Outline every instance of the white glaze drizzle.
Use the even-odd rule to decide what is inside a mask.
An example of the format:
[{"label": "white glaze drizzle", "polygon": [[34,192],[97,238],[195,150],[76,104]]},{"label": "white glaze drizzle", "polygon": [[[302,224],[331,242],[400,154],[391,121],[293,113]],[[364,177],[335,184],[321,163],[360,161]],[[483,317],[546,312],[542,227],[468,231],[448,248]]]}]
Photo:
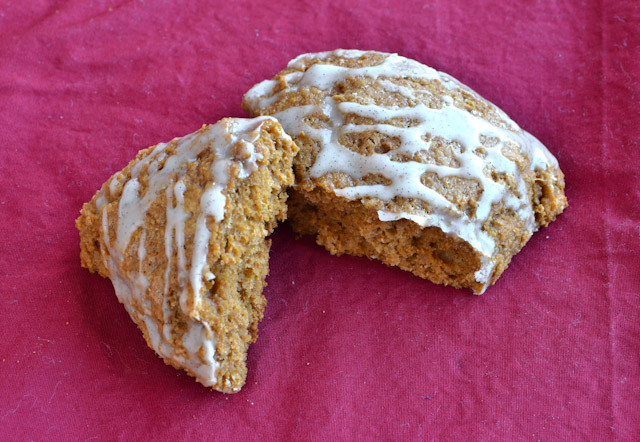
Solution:
[{"label": "white glaze drizzle", "polygon": [[[256,109],[264,109],[277,101],[282,95],[312,87],[328,91],[321,104],[292,107],[274,114],[288,133],[296,135],[302,132],[319,143],[320,150],[310,170],[310,176],[317,178],[332,172],[343,172],[358,180],[370,174],[382,175],[391,181],[390,185],[358,185],[334,190],[335,194],[352,200],[371,196],[387,202],[396,197],[416,198],[428,203],[432,211],[400,212],[378,211],[379,220],[386,221],[408,219],[424,227],[435,226],[466,241],[481,254],[481,268],[475,273],[476,281],[488,286],[495,264],[492,259],[496,242],[482,228],[494,204],[501,202],[519,215],[531,233],[536,226],[525,183],[515,163],[503,155],[502,148],[508,142],[517,144],[529,158],[532,171],[558,165],[557,161],[537,139],[522,129],[497,107],[492,106],[509,130],[500,127],[464,109],[456,107],[452,97],[446,96],[440,99],[443,108],[430,108],[419,102],[419,94],[431,95],[430,91],[413,89],[391,82],[391,78],[415,78],[440,81],[448,90],[461,89],[479,99],[479,95],[450,76],[414,61],[394,54],[385,54],[381,63],[373,66],[352,68],[323,63],[312,64],[303,71],[306,60],[315,59],[326,60],[330,57],[358,58],[372,53],[354,50],[339,50],[315,54],[304,54],[291,61],[287,66],[298,70],[284,76],[288,87],[276,93],[277,80],[267,80],[257,85],[248,92],[245,99]],[[334,86],[346,79],[359,76],[370,78],[389,93],[400,94],[417,105],[402,107],[388,107],[372,104],[364,105],[354,102],[337,102],[330,94]],[[442,195],[421,183],[420,178],[426,171],[435,173],[440,177],[457,177],[477,181],[483,189],[475,211],[471,216],[462,212]],[[401,140],[400,147],[385,154],[360,155],[339,143],[344,134],[373,131]],[[435,137],[459,143],[461,149],[454,155],[460,167],[426,164],[413,161],[401,162],[392,160],[391,155],[403,154],[409,157],[420,151],[429,151]],[[485,174],[485,168],[490,166],[498,172],[513,175],[518,183],[517,192],[512,192]],[[314,128],[305,123],[305,117],[320,113],[330,120],[330,128]],[[345,115],[356,115],[373,119],[373,124],[345,124]],[[417,121],[416,125],[401,128],[384,122],[395,118]],[[498,143],[492,147],[482,145],[480,135],[497,138]],[[473,151],[482,146],[487,157],[483,158]],[[428,142],[422,137],[426,134],[431,135]]]},{"label": "white glaze drizzle", "polygon": [[[200,318],[198,308],[204,290],[203,279],[210,281],[216,277],[209,270],[205,271],[210,235],[206,218],[211,217],[218,223],[225,218],[226,190],[230,178],[229,173],[231,164],[238,163],[237,178],[244,179],[257,169],[257,162],[261,157],[252,144],[258,139],[261,125],[272,117],[260,117],[253,119],[226,119],[197,132],[154,147],[152,152],[133,166],[128,180],[119,171],[96,197],[97,210],[101,215],[101,231],[106,247],[101,250],[103,261],[108,270],[117,295],[134,321],[145,328],[152,346],[158,354],[177,363],[194,374],[199,381],[207,386],[214,386],[218,381],[216,374],[219,365],[215,356],[215,336],[209,324]],[[151,298],[147,293],[149,283],[142,264],[147,254],[145,246],[146,235],[145,218],[150,207],[164,190],[166,198],[166,224],[164,237],[167,266],[165,270],[160,319],[153,314]],[[188,164],[197,160],[198,155],[206,149],[215,149],[216,159],[212,165],[213,180],[203,193],[196,213],[187,213],[183,204],[187,188],[184,181]],[[122,182],[122,194],[118,203],[118,219],[115,238],[110,238],[107,206],[106,189],[110,192],[111,200]],[[137,252],[138,270],[126,273],[121,270],[132,236],[140,229]],[[185,222],[197,214],[191,261],[185,255]],[[148,186],[144,196],[139,194],[141,186],[138,179],[144,167],[148,170]],[[173,330],[172,317],[180,314],[185,330]],[[178,294],[179,313],[173,310],[170,303],[171,292]],[[176,271],[178,287],[170,287],[171,272]],[[175,146],[175,152],[169,155],[165,152],[169,146]],[[174,247],[177,254],[177,262],[172,262]],[[242,160],[234,158],[239,153]]]}]

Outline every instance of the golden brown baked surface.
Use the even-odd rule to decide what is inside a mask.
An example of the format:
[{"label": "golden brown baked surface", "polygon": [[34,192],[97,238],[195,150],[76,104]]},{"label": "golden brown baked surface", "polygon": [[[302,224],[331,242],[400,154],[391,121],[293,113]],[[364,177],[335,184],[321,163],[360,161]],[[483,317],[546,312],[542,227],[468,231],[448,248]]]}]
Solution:
[{"label": "golden brown baked surface", "polygon": [[499,109],[453,78],[414,61],[393,54],[340,50],[332,52],[301,55],[271,80],[257,84],[245,96],[242,107],[253,116],[270,115],[277,117],[301,149],[294,162],[296,181],[289,203],[289,218],[297,233],[316,235],[317,241],[334,254],[348,253],[378,259],[387,264],[398,266],[437,283],[469,288],[480,294],[497,279],[534,231],[554,220],[568,204],[564,195],[564,177],[555,159],[539,141],[521,129]]},{"label": "golden brown baked surface", "polygon": [[82,266],[112,280],[118,297],[143,333],[146,341],[168,364],[185,370],[205,385],[226,393],[237,392],[245,382],[247,348],[256,340],[265,305],[262,293],[268,271],[269,241],[265,239],[279,221],[286,219],[286,188],[293,183],[292,160],[298,149],[274,119],[264,117],[256,119],[225,119],[187,136],[143,150],[130,164],[107,181],[89,203],[85,204],[76,223],[80,233]]}]

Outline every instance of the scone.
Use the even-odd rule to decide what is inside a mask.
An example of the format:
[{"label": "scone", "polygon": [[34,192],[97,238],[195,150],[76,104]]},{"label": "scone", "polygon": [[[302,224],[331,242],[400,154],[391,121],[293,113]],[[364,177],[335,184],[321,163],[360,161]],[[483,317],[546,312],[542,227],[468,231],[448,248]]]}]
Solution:
[{"label": "scone", "polygon": [[513,257],[539,227],[548,225],[568,205],[564,193],[564,178],[556,160],[538,140],[522,129],[498,108],[450,76],[414,61],[392,54],[351,50],[300,55],[272,79],[256,84],[245,96],[242,107],[253,116],[271,115],[277,118],[301,149],[294,162],[296,184],[289,198],[289,218],[297,233],[316,235],[317,241],[333,253],[367,256],[406,270],[437,283],[471,289],[479,295],[501,275]]},{"label": "scone", "polygon": [[197,132],[141,151],[134,160],[121,171],[112,176],[82,209],[76,225],[80,232],[82,266],[112,280],[118,298],[142,332],[146,341],[168,364],[185,370],[203,384],[225,393],[237,392],[246,380],[246,355],[249,344],[256,340],[258,322],[262,319],[265,303],[262,293],[268,271],[269,241],[265,239],[279,221],[286,218],[286,188],[293,183],[292,159],[299,149],[271,116],[253,119],[223,119],[214,125],[204,126]]}]

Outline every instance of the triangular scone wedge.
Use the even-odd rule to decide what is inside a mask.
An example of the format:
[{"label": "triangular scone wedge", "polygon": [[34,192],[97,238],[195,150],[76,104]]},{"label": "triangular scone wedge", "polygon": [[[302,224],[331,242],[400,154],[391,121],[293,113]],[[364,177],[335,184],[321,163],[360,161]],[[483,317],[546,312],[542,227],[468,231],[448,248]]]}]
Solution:
[{"label": "triangular scone wedge", "polygon": [[339,50],[298,56],[273,79],[256,84],[245,96],[242,107],[252,115],[271,115],[277,118],[302,150],[295,160],[296,185],[289,200],[289,218],[297,233],[317,235],[317,241],[334,254],[344,253],[367,256],[397,266],[438,283],[469,288],[480,294],[497,279],[534,231],[554,220],[567,204],[564,192],[564,178],[556,160],[540,142],[523,130],[498,108],[450,76],[398,55],[370,51]]},{"label": "triangular scone wedge", "polygon": [[298,149],[276,120],[268,116],[254,119],[224,119],[187,136],[143,150],[129,165],[109,179],[83,209],[75,224],[80,231],[82,266],[112,280],[118,298],[142,331],[147,342],[169,365],[184,369],[204,385],[226,393],[238,392],[246,380],[246,355],[249,344],[256,340],[258,322],[262,319],[265,303],[262,293],[267,273],[270,242],[266,238],[278,221],[286,218],[286,188],[293,183],[292,160]]}]

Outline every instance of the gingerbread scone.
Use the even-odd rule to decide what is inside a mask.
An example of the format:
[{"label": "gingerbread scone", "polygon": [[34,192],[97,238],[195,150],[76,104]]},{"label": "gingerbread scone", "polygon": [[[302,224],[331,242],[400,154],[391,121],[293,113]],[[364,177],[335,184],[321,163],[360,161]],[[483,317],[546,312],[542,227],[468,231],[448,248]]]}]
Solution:
[{"label": "gingerbread scone", "polygon": [[256,340],[258,322],[262,319],[265,303],[262,291],[268,271],[269,241],[265,239],[279,221],[286,218],[286,188],[293,183],[292,160],[298,149],[276,120],[268,116],[254,119],[225,119],[184,137],[143,150],[128,166],[111,177],[83,208],[76,224],[80,232],[82,266],[112,280],[118,298],[143,333],[146,341],[168,364],[185,370],[203,384],[226,393],[238,392],[246,380],[246,356],[249,344]]},{"label": "gingerbread scone", "polygon": [[513,257],[539,227],[548,225],[568,205],[564,193],[564,178],[556,160],[540,142],[513,122],[504,112],[452,77],[409,59],[392,54],[351,50],[300,55],[272,79],[256,84],[245,96],[242,107],[252,115],[273,115],[302,149],[294,162],[296,185],[289,198],[289,218],[298,234],[316,234],[317,241],[334,254],[344,253],[375,258],[441,284],[470,288],[479,295],[501,275]]}]

